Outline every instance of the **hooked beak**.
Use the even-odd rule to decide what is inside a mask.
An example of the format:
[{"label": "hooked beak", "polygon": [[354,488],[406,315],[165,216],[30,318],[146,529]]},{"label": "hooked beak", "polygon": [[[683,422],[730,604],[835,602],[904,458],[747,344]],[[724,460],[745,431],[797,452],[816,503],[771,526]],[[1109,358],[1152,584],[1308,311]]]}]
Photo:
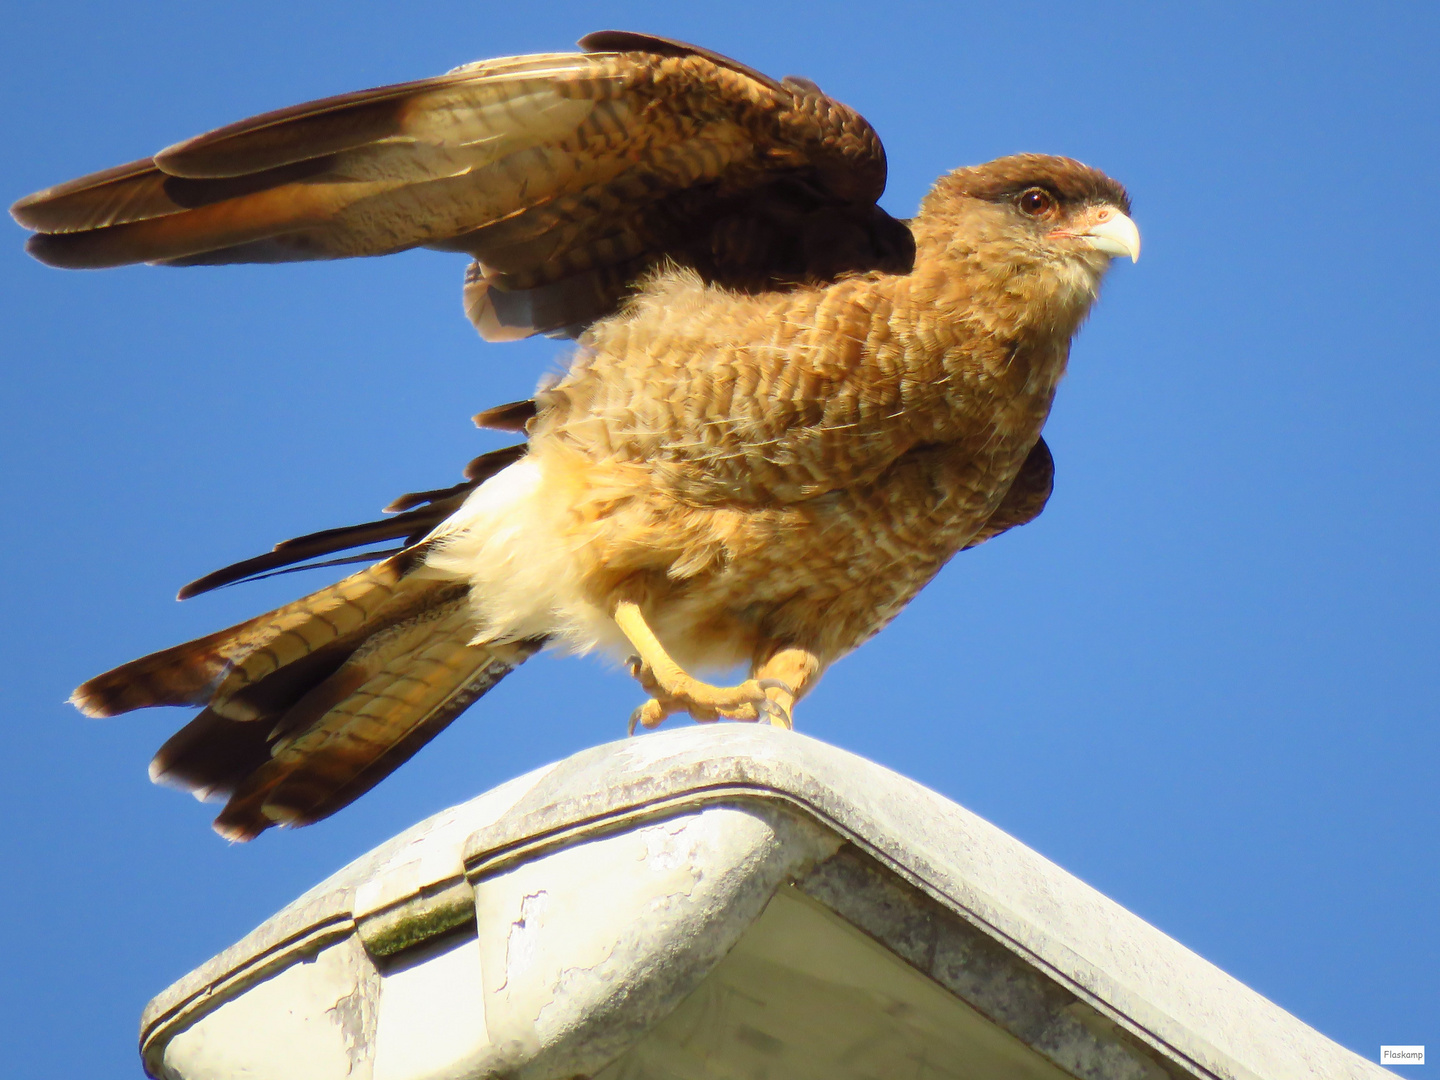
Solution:
[{"label": "hooked beak", "polygon": [[1138,228],[1132,219],[1117,209],[1105,206],[1084,231],[1076,234],[1078,239],[1085,241],[1092,248],[1110,256],[1129,256],[1133,262],[1138,261],[1141,248],[1141,240]]}]

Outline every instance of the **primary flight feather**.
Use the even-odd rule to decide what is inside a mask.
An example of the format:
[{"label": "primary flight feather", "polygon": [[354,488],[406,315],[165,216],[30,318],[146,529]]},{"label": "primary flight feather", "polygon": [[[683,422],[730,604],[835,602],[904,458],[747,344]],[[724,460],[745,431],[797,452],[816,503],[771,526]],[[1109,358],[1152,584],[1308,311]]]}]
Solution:
[{"label": "primary flight feather", "polygon": [[[245,623],[124,665],[79,687],[73,700],[93,716],[166,703],[204,708],[156,754],[151,776],[227,802],[215,827],[235,839],[327,817],[379,781],[506,674],[544,645],[623,656],[650,696],[631,721],[652,727],[674,712],[790,725],[792,709],[830,664],[880,630],[954,554],[1035,517],[1049,498],[1054,466],[1040,435],[1070,348],[1113,256],[1139,257],[1139,237],[1123,187],[1072,159],[1022,154],[942,176],[909,222],[893,219],[875,204],[885,185],[884,149],[865,119],[802,79],[773,80],[717,53],[665,39],[610,31],[583,38],[580,52],[487,60],[434,79],[365,91],[266,114],[20,200],[12,209],[39,260],[62,267],[286,261],[384,254],[421,245],[471,254],[464,308],[489,341],[546,333],[577,338],[567,374],[533,398],[482,412],[481,425],[526,433],[526,442],[475,459],[461,485],[402,497],[393,518],[302,537],[187,586],[181,596],[303,564],[380,560],[336,584]],[[749,665],[738,687],[709,686],[690,671]],[[387,540],[391,549],[327,557]]]}]

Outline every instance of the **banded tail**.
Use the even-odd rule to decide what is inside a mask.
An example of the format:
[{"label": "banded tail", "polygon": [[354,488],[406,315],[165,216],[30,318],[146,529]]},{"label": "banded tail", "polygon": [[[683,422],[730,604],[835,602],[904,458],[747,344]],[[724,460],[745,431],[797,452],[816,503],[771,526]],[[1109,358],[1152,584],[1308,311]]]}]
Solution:
[{"label": "banded tail", "polygon": [[[524,451],[515,446],[472,461],[465,484],[397,499],[404,512],[388,520],[318,533],[278,545],[276,551],[211,574],[181,591],[183,597],[360,545],[403,536],[407,544],[364,570],[280,608],[213,634],[135,660],[82,684],[70,698],[83,713],[100,718],[158,705],[201,706],[202,711],[162,746],[151,763],[151,780],[189,790],[202,800],[226,795],[227,804],[213,825],[230,840],[250,840],[275,823],[296,826],[313,823],[345,807],[397,768],[469,706],[542,646],[542,640],[472,646],[473,620],[467,600],[469,585],[425,570],[426,535],[455,509],[468,493]],[[373,552],[334,561],[376,558]]]}]

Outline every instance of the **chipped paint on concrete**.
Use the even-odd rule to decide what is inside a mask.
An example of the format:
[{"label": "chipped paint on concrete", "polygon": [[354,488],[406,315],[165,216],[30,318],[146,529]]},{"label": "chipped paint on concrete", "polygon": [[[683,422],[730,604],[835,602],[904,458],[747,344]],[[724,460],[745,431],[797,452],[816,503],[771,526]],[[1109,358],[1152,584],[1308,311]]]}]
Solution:
[{"label": "chipped paint on concrete", "polygon": [[371,1080],[378,975],[356,938],[347,938],[249,987],[245,992],[222,1003],[170,1038],[164,1051],[162,1076],[187,1080],[228,1080],[249,1076],[271,1080],[316,1080],[321,1077]]},{"label": "chipped paint on concrete", "polygon": [[[477,924],[487,988],[487,1029],[498,1059],[518,1077],[589,1075],[639,1037],[692,990],[758,914],[780,883],[834,852],[838,841],[791,811],[764,805],[755,807],[713,806],[556,849],[482,879],[476,883]],[[516,947],[517,928],[522,925],[523,950]]]}]

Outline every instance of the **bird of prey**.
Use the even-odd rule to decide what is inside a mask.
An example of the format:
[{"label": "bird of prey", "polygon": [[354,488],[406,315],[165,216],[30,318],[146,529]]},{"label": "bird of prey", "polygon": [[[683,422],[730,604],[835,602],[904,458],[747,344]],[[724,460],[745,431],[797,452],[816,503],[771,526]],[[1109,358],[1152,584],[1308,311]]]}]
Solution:
[{"label": "bird of prey", "polygon": [[[1099,171],[1063,157],[1016,155],[943,175],[908,222],[878,208],[887,170],[880,139],[863,117],[799,77],[778,81],[701,47],[609,30],[582,39],[579,52],[485,60],[430,79],[353,93],[258,116],[22,199],[12,209],[40,261],[74,269],[147,262],[176,266],[373,256],[421,246],[470,254],[464,308],[484,339],[497,342],[542,332],[576,339],[566,373],[531,399],[480,413],[480,425],[525,433],[524,443],[476,458],[458,486],[401,496],[384,520],[302,537],[187,586],[181,596],[388,540],[399,545],[329,561],[377,560],[351,577],[247,622],[128,663],[79,687],[73,702],[96,717],[159,704],[203,707],[155,756],[151,777],[228,801],[214,826],[233,840],[326,817],[367,790],[542,646],[624,657],[649,696],[631,721],[652,728],[673,712],[790,725],[793,707],[830,665],[881,629],[954,554],[1036,517],[1051,493],[1052,459],[1040,436],[1075,335],[1113,257],[1140,253],[1125,189]],[[691,672],[749,666],[738,686],[708,685]]]}]

